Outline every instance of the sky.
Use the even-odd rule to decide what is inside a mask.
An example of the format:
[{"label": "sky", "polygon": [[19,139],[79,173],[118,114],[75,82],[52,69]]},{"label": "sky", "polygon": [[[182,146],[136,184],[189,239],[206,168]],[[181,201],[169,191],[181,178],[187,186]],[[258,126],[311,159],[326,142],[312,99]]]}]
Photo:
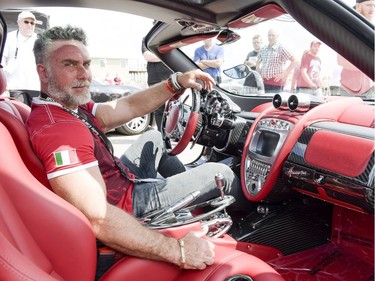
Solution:
[{"label": "sky", "polygon": [[[75,8],[37,8],[37,10],[46,14],[50,15],[50,27],[69,24],[76,26],[81,27],[86,31],[88,38],[88,47],[91,57],[124,58],[136,59],[143,58],[141,52],[141,45],[142,39],[152,27],[152,19],[137,16],[128,14],[124,17],[124,13],[91,9]],[[116,42],[112,43],[114,39],[114,37]]]}]

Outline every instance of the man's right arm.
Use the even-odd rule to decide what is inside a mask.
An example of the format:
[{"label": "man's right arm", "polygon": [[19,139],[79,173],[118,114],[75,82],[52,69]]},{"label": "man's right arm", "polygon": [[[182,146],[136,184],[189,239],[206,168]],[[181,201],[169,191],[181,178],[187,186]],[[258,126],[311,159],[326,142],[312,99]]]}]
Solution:
[{"label": "man's right arm", "polygon": [[309,88],[313,89],[317,89],[317,85],[311,80],[307,72],[307,68],[305,67],[301,67],[300,72],[301,75],[307,84],[308,84]]},{"label": "man's right arm", "polygon": [[[79,209],[89,220],[93,228],[96,238],[109,247],[122,253],[142,258],[166,261],[177,265],[181,265],[181,257],[180,246],[176,239],[165,236],[155,231],[150,230],[141,225],[135,218],[119,208],[107,203],[106,197],[105,184],[99,169],[96,165],[95,167],[90,168],[54,178],[49,180],[55,193]],[[213,249],[213,244],[209,241],[198,238],[191,234],[184,237],[186,253],[186,263],[185,268],[196,269],[203,269],[214,260],[208,260],[209,254]]]},{"label": "man's right arm", "polygon": [[[104,103],[98,104],[95,115],[102,129],[106,132],[111,129],[119,126],[131,120],[136,117],[142,116],[151,112],[158,108],[168,100],[173,97],[173,93],[167,89],[165,82],[161,82],[136,93],[114,100]],[[193,88],[200,91],[202,88],[201,84],[197,82],[198,80],[203,81],[204,89],[211,91],[214,81],[210,75],[199,70],[193,70],[182,74],[177,77],[178,83],[184,88]]]}]

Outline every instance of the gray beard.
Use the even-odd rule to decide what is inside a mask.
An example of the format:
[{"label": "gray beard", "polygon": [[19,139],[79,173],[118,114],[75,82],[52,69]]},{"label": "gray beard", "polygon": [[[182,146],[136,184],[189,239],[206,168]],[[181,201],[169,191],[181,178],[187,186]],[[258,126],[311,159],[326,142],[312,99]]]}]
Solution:
[{"label": "gray beard", "polygon": [[83,91],[78,94],[73,94],[71,90],[70,86],[62,87],[58,86],[54,78],[52,78],[48,86],[48,92],[51,97],[56,100],[57,100],[62,103],[66,106],[72,108],[70,107],[76,108],[80,105],[84,104],[90,101],[91,99],[91,95],[89,90],[87,90]]}]

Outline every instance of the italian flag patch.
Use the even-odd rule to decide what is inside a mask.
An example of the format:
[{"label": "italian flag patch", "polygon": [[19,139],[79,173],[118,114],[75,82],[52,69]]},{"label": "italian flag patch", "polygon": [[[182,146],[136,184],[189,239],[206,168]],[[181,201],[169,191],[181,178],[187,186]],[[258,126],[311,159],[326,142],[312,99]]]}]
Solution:
[{"label": "italian flag patch", "polygon": [[77,154],[75,149],[70,149],[72,150],[67,150],[56,152],[54,152],[54,156],[56,165],[56,167],[68,166],[66,165],[76,164],[78,161]]}]

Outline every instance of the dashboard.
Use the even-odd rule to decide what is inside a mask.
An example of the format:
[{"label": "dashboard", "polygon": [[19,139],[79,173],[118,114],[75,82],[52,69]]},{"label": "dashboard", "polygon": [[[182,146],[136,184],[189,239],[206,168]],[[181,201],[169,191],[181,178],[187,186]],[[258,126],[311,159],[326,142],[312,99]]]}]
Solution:
[{"label": "dashboard", "polygon": [[374,213],[374,181],[375,177],[374,160],[375,143],[374,138],[374,106],[366,103],[359,98],[345,99],[335,97],[319,98],[296,94],[282,93],[274,96],[272,104],[260,113],[251,128],[246,140],[241,163],[241,179],[243,191],[249,200],[256,201],[273,200],[279,196],[292,190],[336,204],[363,212]]},{"label": "dashboard", "polygon": [[245,162],[246,178],[246,190],[252,195],[257,194],[261,189],[283,144],[294,124],[292,122],[278,118],[266,117],[258,121],[251,140]]},{"label": "dashboard", "polygon": [[232,167],[238,167],[243,193],[248,200],[255,202],[265,201],[272,202],[280,201],[297,192],[358,211],[368,213],[374,213],[374,192],[375,174],[374,161],[375,142],[374,138],[375,116],[375,106],[356,97],[344,97],[327,96],[321,98],[304,94],[279,93],[274,95],[272,103],[264,103],[252,112],[244,114],[237,105],[223,93],[215,91],[192,94],[193,107],[185,103],[186,99],[170,101],[167,106],[164,137],[170,144],[178,143],[171,151],[182,151],[190,141],[207,147],[211,147],[223,157],[237,158]]}]

